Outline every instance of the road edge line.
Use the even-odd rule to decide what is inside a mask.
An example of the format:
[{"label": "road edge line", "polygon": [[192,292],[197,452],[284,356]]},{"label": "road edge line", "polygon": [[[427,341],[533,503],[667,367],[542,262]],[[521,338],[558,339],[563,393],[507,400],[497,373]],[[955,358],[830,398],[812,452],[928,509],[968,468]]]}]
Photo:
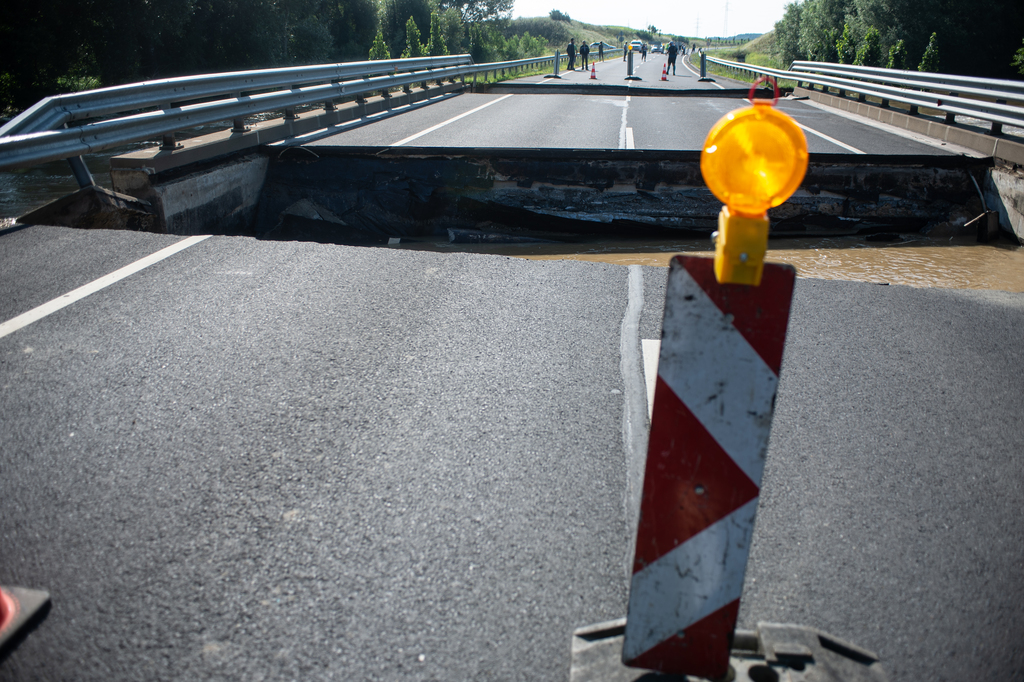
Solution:
[{"label": "road edge line", "polygon": [[199,235],[189,237],[82,286],[0,324],[0,339],[22,328],[138,272],[179,252],[208,238],[213,235]]}]

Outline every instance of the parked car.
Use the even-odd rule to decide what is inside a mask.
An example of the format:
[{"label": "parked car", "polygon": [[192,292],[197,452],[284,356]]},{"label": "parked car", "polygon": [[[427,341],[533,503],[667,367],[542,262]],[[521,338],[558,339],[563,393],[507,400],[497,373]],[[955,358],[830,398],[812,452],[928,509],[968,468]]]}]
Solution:
[{"label": "parked car", "polygon": [[663,44],[659,43],[653,43],[651,49],[651,53],[664,53],[664,48]]}]

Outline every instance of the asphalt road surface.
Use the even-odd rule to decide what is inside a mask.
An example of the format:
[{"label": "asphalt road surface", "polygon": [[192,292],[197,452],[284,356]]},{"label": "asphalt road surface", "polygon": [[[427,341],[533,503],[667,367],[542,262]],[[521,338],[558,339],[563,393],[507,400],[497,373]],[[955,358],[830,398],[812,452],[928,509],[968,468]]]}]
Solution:
[{"label": "asphalt road surface", "polygon": [[[0,584],[48,589],[54,602],[46,618],[0,665],[0,680],[283,679],[381,679],[566,680],[573,628],[624,615],[627,593],[626,470],[637,454],[626,436],[626,415],[645,399],[635,350],[643,339],[659,339],[665,269],[212,237],[0,339]],[[1023,295],[798,280],[741,617],[744,628],[766,620],[812,625],[877,652],[894,681],[1024,678],[1024,462]],[[0,323],[180,240],[160,235],[34,227],[0,232]],[[642,311],[635,327],[624,323],[631,302]]]},{"label": "asphalt road surface", "polygon": [[[290,142],[313,148],[320,146],[392,146],[516,148],[700,150],[712,125],[729,112],[748,105],[742,98],[716,96],[712,89],[707,97],[651,97],[639,95],[563,94],[553,85],[550,94],[462,94],[420,106],[394,110],[394,114],[334,127]],[[810,153],[912,155],[946,155],[963,151],[865,119],[858,120],[807,101],[783,99],[776,106],[794,118],[804,130]]]},{"label": "asphalt road surface", "polygon": [[[747,84],[719,77],[713,82],[700,82],[698,73],[680,61],[676,74],[661,82],[661,71],[667,59],[654,54],[645,62],[637,61],[635,72],[643,81],[625,81],[626,67],[620,58],[596,63],[597,80],[591,78],[591,71],[562,71],[560,80],[535,75],[508,82],[516,86],[534,86],[529,92],[454,95],[341,125],[281,144],[371,147],[412,145],[423,147],[699,150],[712,126],[728,112],[749,105],[744,99],[721,92],[747,89]],[[783,98],[776,106],[794,118],[804,131],[810,153],[906,155],[940,155],[976,153],[804,100]],[[580,93],[581,88],[607,85],[628,86],[629,94]]]}]

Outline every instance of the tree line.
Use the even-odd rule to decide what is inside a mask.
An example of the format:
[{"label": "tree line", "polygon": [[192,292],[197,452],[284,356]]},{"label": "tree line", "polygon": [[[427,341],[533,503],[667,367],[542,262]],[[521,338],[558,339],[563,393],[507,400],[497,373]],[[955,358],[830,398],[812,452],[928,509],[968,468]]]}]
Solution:
[{"label": "tree line", "polygon": [[775,24],[775,52],[787,64],[799,60],[847,63],[903,69],[916,69],[966,75],[1011,78],[1017,75],[1016,55],[1024,37],[1024,3],[1020,0],[987,0],[981,5],[958,0],[798,0],[786,5],[783,18]]},{"label": "tree line", "polygon": [[471,53],[477,62],[537,56],[545,50],[548,40],[509,19],[514,0],[146,0],[47,0],[43,2],[10,2],[0,14],[0,114],[9,115],[49,95],[124,83],[201,73],[369,59],[370,53],[396,58],[405,55]]}]

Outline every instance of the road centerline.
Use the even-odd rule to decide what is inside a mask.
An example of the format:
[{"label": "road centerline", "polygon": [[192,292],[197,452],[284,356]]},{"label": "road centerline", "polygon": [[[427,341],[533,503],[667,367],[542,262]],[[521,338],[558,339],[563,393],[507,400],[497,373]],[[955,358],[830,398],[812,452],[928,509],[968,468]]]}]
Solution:
[{"label": "road centerline", "polygon": [[433,126],[390,145],[394,147],[400,146],[408,143],[470,115],[499,102],[512,96],[512,94],[508,94],[486,103],[469,111],[463,113]]}]

